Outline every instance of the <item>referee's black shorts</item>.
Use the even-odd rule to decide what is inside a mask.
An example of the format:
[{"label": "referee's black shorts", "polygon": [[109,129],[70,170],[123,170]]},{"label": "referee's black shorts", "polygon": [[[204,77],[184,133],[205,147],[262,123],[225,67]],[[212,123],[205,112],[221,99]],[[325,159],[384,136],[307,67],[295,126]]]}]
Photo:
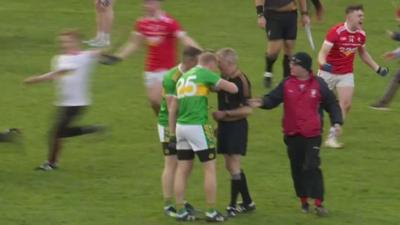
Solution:
[{"label": "referee's black shorts", "polygon": [[248,128],[248,124],[246,119],[228,122],[218,122],[217,143],[217,152],[220,154],[235,154],[246,155],[247,150]]},{"label": "referee's black shorts", "polygon": [[266,27],[266,31],[268,40],[296,40],[297,34],[297,11],[280,12],[269,10],[265,11],[265,17],[267,22]]}]

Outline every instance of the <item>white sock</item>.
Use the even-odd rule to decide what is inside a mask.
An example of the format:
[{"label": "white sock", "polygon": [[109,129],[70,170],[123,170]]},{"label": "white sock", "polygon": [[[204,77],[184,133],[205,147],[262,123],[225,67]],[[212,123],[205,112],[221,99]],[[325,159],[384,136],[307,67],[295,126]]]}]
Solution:
[{"label": "white sock", "polygon": [[103,33],[103,35],[102,40],[108,42],[110,41],[110,33]]},{"label": "white sock", "polygon": [[96,37],[95,39],[100,40],[102,39],[103,33],[104,32],[97,32]]},{"label": "white sock", "polygon": [[335,129],[334,127],[330,127],[328,137],[329,139],[336,138],[336,134]]}]

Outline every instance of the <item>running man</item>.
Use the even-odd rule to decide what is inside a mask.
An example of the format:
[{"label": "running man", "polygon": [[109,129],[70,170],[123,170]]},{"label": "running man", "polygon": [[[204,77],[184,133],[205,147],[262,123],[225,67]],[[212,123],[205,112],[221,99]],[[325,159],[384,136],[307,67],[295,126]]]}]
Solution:
[{"label": "running man", "polygon": [[[327,34],[324,42],[318,54],[318,60],[320,67],[318,75],[325,80],[331,90],[336,89],[337,94],[343,117],[344,119],[349,112],[351,107],[354,90],[354,77],[353,70],[355,54],[358,50],[361,60],[380,76],[386,76],[388,73],[388,68],[379,66],[373,59],[368,52],[366,48],[366,33],[361,29],[364,21],[364,11],[362,5],[350,5],[345,9],[346,17],[346,21],[335,26],[330,29]],[[342,148],[344,144],[337,141],[334,127],[331,127],[326,141],[325,142],[325,146],[331,148]]]}]

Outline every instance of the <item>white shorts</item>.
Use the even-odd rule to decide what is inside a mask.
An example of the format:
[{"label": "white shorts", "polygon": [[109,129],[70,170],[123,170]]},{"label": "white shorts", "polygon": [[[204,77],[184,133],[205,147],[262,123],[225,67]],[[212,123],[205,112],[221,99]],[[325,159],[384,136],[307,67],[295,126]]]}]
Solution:
[{"label": "white shorts", "polygon": [[162,70],[164,71],[152,72],[144,72],[144,79],[145,85],[146,87],[150,87],[156,84],[161,84],[161,86],[163,81],[165,74],[166,76],[167,70]]},{"label": "white shorts", "polygon": [[215,139],[213,135],[213,131],[212,126],[208,124],[204,125],[188,125],[176,124],[177,150],[193,150],[194,152],[199,151],[215,148]]},{"label": "white shorts", "polygon": [[169,141],[169,127],[165,127],[159,124],[157,124],[158,133],[160,142],[163,143],[168,143]]},{"label": "white shorts", "polygon": [[354,75],[353,73],[339,74],[341,75],[331,73],[321,70],[318,71],[318,76],[324,79],[324,80],[328,85],[329,89],[333,90],[337,87],[353,87],[355,86],[354,79]]}]

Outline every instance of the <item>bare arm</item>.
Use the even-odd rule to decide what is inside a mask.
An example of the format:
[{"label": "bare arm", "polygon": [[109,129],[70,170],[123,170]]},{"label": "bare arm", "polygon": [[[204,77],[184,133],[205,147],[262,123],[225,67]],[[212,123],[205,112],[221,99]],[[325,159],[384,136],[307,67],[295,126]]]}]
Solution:
[{"label": "bare arm", "polygon": [[332,47],[332,46],[324,42],[318,54],[318,63],[321,65],[323,65],[327,63],[326,60],[327,57]]},{"label": "bare arm", "polygon": [[168,122],[170,134],[171,136],[175,135],[176,126],[176,122],[178,105],[177,98],[174,96],[166,96],[166,99],[168,111]]},{"label": "bare arm", "polygon": [[47,81],[53,80],[62,75],[68,72],[70,72],[73,70],[59,70],[57,71],[52,71],[41,75],[28,77],[28,78],[23,81],[26,84],[34,84],[42,82]]},{"label": "bare arm", "polygon": [[368,65],[371,69],[375,71],[375,72],[378,71],[379,67],[379,66],[373,59],[368,52],[365,47],[360,47],[358,50],[360,57],[364,63]]},{"label": "bare arm", "polygon": [[194,47],[201,50],[202,49],[200,45],[194,40],[189,36],[186,34],[183,34],[179,35],[179,38],[184,46],[189,46]]},{"label": "bare arm", "polygon": [[216,90],[223,90],[229,93],[234,94],[238,92],[238,87],[232,82],[226,81],[228,80],[221,79],[218,83],[216,87]]},{"label": "bare arm", "polygon": [[307,0],[298,0],[299,4],[300,11],[302,16],[302,24],[303,26],[308,25],[310,24],[310,20],[311,21],[308,13]]},{"label": "bare arm", "polygon": [[130,39],[128,41],[121,49],[120,48],[116,54],[116,56],[122,59],[124,59],[135,52],[136,51],[137,51],[142,44],[144,38],[140,35],[134,32],[133,32]]}]

